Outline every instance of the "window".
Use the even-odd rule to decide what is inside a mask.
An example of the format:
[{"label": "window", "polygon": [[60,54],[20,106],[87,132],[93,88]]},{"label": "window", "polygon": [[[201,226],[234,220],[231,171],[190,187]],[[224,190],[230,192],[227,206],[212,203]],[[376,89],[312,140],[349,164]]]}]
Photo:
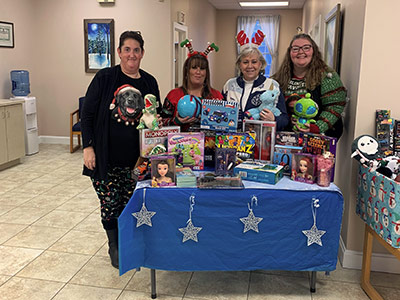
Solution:
[{"label": "window", "polygon": [[[258,48],[266,60],[267,64],[266,68],[265,69],[265,75],[267,78],[272,74],[270,74],[272,59],[272,57],[266,44],[266,40],[264,39],[262,43]],[[263,31],[261,27],[259,19],[257,19],[255,27],[253,32],[251,38],[253,38],[258,29],[259,30]]]}]

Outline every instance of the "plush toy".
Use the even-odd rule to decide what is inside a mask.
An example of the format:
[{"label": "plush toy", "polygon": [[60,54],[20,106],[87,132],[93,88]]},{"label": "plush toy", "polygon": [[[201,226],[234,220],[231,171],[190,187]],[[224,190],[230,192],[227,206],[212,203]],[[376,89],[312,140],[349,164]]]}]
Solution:
[{"label": "plush toy", "polygon": [[296,125],[293,126],[293,130],[296,131],[300,128],[303,129],[307,129],[311,123],[315,123],[315,119],[311,119],[316,116],[318,112],[318,106],[316,102],[310,98],[312,94],[308,93],[307,93],[304,98],[302,98],[297,101],[296,102],[294,106],[294,113],[296,113],[292,116],[296,121]]},{"label": "plush toy", "polygon": [[151,94],[147,94],[144,98],[145,107],[142,111],[142,117],[141,115],[139,126],[138,124],[137,129],[143,129],[147,127],[148,128],[152,130],[157,130],[159,129],[157,117],[157,109],[158,105],[156,96],[155,96]]},{"label": "plush toy", "polygon": [[274,85],[272,82],[269,88],[269,89],[264,92],[260,95],[260,100],[262,101],[259,107],[250,109],[249,110],[245,112],[246,117],[252,120],[259,120],[260,118],[260,113],[264,110],[262,109],[267,109],[271,111],[274,115],[274,116],[278,116],[281,115],[281,111],[276,107],[280,93],[279,87]]},{"label": "plush toy", "polygon": [[359,161],[360,163],[372,168],[374,171],[379,167],[381,158],[381,148],[380,144],[377,139],[370,135],[365,134],[356,138],[352,143],[351,150],[352,152],[351,157]]}]

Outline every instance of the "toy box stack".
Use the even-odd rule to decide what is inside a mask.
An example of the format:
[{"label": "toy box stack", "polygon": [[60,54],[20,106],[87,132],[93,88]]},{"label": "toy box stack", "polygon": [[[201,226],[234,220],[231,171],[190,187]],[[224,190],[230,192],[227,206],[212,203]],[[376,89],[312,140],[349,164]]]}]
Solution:
[{"label": "toy box stack", "polygon": [[189,167],[195,170],[204,170],[204,132],[183,132],[181,133],[168,133],[168,151],[170,152],[181,153],[183,157],[182,165],[185,167]]},{"label": "toy box stack", "polygon": [[400,199],[400,187],[398,183],[387,177],[381,174],[371,170],[360,164],[359,169],[357,183],[358,197],[356,207],[356,213],[378,234],[389,244],[395,248],[400,248],[400,207],[399,203]]},{"label": "toy box stack", "polygon": [[150,155],[154,155],[162,153],[167,151],[168,144],[167,142],[169,133],[180,133],[180,126],[171,126],[169,127],[162,127],[161,129],[154,131],[150,129],[146,129],[140,130],[140,155],[143,157],[149,157]]}]

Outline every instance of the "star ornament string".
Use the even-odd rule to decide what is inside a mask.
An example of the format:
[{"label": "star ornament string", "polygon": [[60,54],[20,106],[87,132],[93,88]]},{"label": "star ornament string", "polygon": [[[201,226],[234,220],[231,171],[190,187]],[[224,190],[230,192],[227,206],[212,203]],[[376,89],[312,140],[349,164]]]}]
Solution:
[{"label": "star ornament string", "polygon": [[152,224],[151,219],[156,213],[157,212],[149,211],[148,211],[145,205],[145,199],[146,189],[143,189],[143,201],[141,210],[138,212],[132,213],[133,217],[134,217],[138,220],[137,221],[136,227],[140,227],[142,225],[147,225],[151,227],[152,227]]},{"label": "star ornament string", "polygon": [[179,228],[179,230],[183,235],[182,243],[183,243],[189,240],[194,240],[192,241],[198,242],[197,234],[202,230],[202,227],[195,227],[193,223],[192,222],[192,214],[195,203],[195,196],[193,193],[189,198],[190,203],[189,214],[189,218],[187,222],[187,226],[185,227]]},{"label": "star ornament string", "polygon": [[317,245],[322,246],[322,242],[321,237],[327,232],[322,230],[318,230],[316,223],[317,209],[320,205],[319,203],[319,199],[313,198],[312,197],[311,206],[313,218],[314,223],[310,230],[302,230],[303,234],[307,236],[308,240],[307,241],[307,246],[309,246],[313,244],[314,243],[319,244]]},{"label": "star ornament string", "polygon": [[258,225],[263,219],[264,218],[257,217],[254,215],[253,210],[253,202],[256,206],[258,200],[256,196],[253,195],[250,202],[248,205],[249,213],[247,217],[240,218],[240,221],[244,224],[244,228],[243,233],[250,231],[248,230],[252,230],[258,233],[259,232]]}]

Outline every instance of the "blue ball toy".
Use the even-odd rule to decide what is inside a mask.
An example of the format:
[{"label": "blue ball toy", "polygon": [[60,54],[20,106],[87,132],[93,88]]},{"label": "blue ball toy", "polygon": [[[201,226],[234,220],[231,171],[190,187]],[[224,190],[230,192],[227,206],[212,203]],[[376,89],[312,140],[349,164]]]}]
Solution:
[{"label": "blue ball toy", "polygon": [[198,97],[190,95],[184,95],[178,102],[177,108],[179,116],[183,118],[188,116],[189,117],[199,117],[199,116],[201,109],[201,99]]}]

